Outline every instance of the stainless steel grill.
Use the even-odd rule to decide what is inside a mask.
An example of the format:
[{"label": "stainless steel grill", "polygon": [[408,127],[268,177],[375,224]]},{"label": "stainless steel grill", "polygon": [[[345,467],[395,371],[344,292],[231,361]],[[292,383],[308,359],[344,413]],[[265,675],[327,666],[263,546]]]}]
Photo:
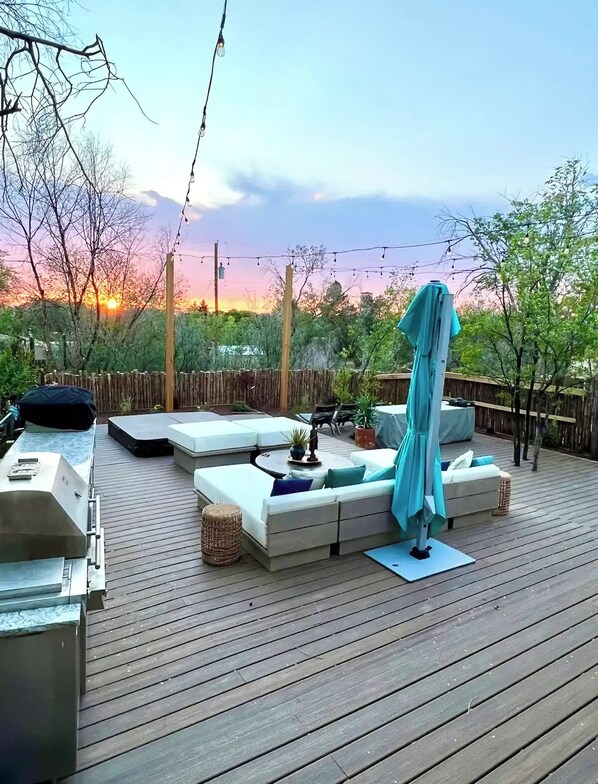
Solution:
[{"label": "stainless steel grill", "polygon": [[89,483],[59,454],[50,452],[9,452],[0,464],[0,715],[11,716],[10,732],[0,733],[0,781],[13,784],[33,784],[37,781],[63,777],[74,772],[76,765],[78,699],[85,686],[87,612],[102,607],[105,593],[104,540],[100,517],[100,498]]}]

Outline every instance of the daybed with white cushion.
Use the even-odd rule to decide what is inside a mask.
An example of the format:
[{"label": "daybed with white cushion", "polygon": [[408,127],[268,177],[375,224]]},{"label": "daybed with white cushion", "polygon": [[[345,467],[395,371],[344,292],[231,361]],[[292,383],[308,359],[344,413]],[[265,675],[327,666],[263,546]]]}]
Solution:
[{"label": "daybed with white cushion", "polygon": [[271,497],[274,478],[252,465],[245,464],[198,469],[194,474],[194,485],[200,509],[209,503],[235,503],[242,509],[243,543],[245,548],[270,571],[274,571],[314,561],[327,559],[330,555],[330,545],[337,542],[338,516],[338,506],[335,496],[336,491],[328,489]]},{"label": "daybed with white cushion", "polygon": [[232,422],[224,419],[215,421],[177,424],[168,427],[168,439],[174,450],[175,463],[191,473],[198,468],[216,466],[231,465],[250,462],[252,454],[265,450],[288,445],[291,431],[299,425],[296,421],[283,417],[266,417]]},{"label": "daybed with white cushion", "polygon": [[212,466],[221,466],[233,464],[248,463],[256,447],[257,441],[255,432],[249,430],[234,422],[220,419],[212,421],[177,424],[168,427],[168,441],[173,445],[175,463],[191,473],[198,468]]}]

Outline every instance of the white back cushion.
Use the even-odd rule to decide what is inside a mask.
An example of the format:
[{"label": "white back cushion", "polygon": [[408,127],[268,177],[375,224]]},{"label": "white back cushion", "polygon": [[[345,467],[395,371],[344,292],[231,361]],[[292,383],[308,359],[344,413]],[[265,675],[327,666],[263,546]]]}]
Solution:
[{"label": "white back cushion", "polygon": [[456,469],[452,471],[446,471],[442,472],[442,480],[443,484],[449,484],[459,482],[465,482],[483,478],[499,476],[501,474],[499,467],[493,464],[479,466],[462,469]]},{"label": "white back cushion", "polygon": [[340,502],[375,497],[394,493],[395,480],[381,480],[379,481],[362,483],[345,487],[335,488],[336,500]]},{"label": "white back cushion", "polygon": [[469,450],[464,453],[453,460],[449,465],[447,469],[448,473],[458,469],[466,469],[470,468],[473,458],[473,450]]},{"label": "white back cushion", "polygon": [[278,514],[290,511],[301,510],[316,507],[327,503],[331,503],[335,501],[335,491],[331,489],[324,489],[316,491],[308,491],[272,497],[263,498],[262,513],[262,518],[265,522],[270,514]]},{"label": "white back cushion", "polygon": [[292,469],[289,474],[291,478],[304,479],[309,479],[312,481],[312,485],[309,490],[312,491],[323,489],[327,473],[327,469],[308,468],[306,469]]}]

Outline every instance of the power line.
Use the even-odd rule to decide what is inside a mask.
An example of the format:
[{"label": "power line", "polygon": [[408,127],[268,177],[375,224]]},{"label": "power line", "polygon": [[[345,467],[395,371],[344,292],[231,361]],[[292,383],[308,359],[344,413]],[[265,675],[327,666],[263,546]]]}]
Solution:
[{"label": "power line", "polygon": [[197,136],[195,148],[190,170],[185,198],[179,220],[177,231],[173,245],[172,252],[174,253],[180,244],[183,223],[188,223],[188,219],[186,213],[187,207],[190,206],[190,194],[192,186],[195,181],[195,171],[200,143],[205,134],[207,119],[207,110],[214,76],[216,57],[224,55],[225,47],[223,32],[226,20],[227,4],[227,0],[224,0],[223,10],[217,39],[212,55],[210,73],[206,95],[202,113],[202,118]]}]

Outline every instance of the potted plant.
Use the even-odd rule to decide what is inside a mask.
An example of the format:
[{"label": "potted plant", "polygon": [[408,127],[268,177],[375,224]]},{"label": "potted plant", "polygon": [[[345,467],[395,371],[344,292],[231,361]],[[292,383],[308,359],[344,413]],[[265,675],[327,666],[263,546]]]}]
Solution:
[{"label": "potted plant", "polygon": [[375,426],[377,418],[376,406],[377,404],[377,398],[371,394],[363,394],[358,396],[355,402],[356,408],[353,420],[355,425],[355,442],[356,446],[368,449],[374,449],[376,446],[375,433]]},{"label": "potted plant", "polygon": [[292,430],[288,438],[288,440],[291,446],[290,451],[291,459],[298,461],[302,460],[305,455],[306,449],[309,443],[309,435],[307,431],[302,428],[297,427]]}]

